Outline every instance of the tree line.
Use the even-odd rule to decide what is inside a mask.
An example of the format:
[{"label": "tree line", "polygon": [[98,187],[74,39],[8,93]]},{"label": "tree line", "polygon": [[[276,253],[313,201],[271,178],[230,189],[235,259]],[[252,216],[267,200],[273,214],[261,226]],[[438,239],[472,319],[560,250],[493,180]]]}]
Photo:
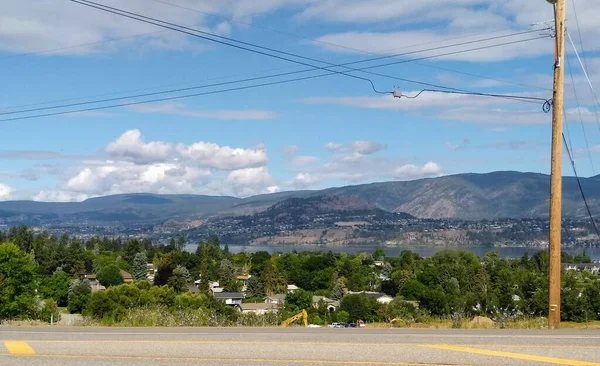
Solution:
[{"label": "tree line", "polygon": [[[139,325],[274,325],[303,309],[308,310],[310,323],[320,324],[352,321],[389,322],[397,318],[404,323],[429,321],[433,319],[463,319],[475,316],[486,316],[500,322],[522,318],[547,316],[548,280],[548,253],[543,251],[517,259],[503,259],[493,250],[481,258],[467,251],[446,249],[427,259],[407,250],[395,257],[388,257],[381,248],[369,253],[352,254],[328,252],[250,253],[233,253],[216,238],[200,242],[195,252],[184,251],[184,239],[174,239],[164,246],[145,239],[111,239],[98,237],[83,241],[66,235],[58,237],[24,227],[12,227],[7,234],[0,233],[0,319],[38,319],[49,321],[51,314],[56,318],[60,307],[71,313],[79,313],[104,324]],[[562,271],[562,320],[579,322],[600,320],[600,278],[589,271]],[[209,291],[212,282],[217,280],[226,292],[242,291],[243,283],[237,279],[240,274],[249,275],[244,302],[264,302],[265,297],[287,292],[287,285],[293,283],[301,289],[288,294],[284,304],[276,313],[263,316],[244,314],[214,298]],[[592,262],[586,254],[572,256],[564,253],[563,263]],[[106,291],[94,291],[86,275],[93,273]],[[381,303],[370,293],[381,291],[394,299],[388,303]],[[320,296],[335,302],[335,311],[324,301],[315,304],[312,296]],[[122,271],[130,272],[136,282],[124,285]],[[147,263],[153,263],[155,270],[153,281],[148,280]]]}]

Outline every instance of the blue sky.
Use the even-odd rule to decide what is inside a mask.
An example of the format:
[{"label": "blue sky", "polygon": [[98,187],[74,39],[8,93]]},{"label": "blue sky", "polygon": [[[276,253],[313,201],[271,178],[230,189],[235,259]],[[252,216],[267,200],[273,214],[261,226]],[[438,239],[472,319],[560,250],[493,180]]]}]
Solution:
[{"label": "blue sky", "polygon": [[[405,180],[459,173],[512,170],[548,173],[551,114],[543,114],[541,104],[516,102],[495,98],[426,93],[414,100],[373,93],[369,82],[341,75],[258,88],[98,111],[0,122],[2,141],[0,148],[0,200],[31,199],[46,201],[73,201],[101,195],[136,192],[187,193],[245,196],[291,189],[310,189],[387,180]],[[136,94],[223,82],[304,69],[308,67],[221,45],[110,14],[65,0],[24,0],[7,5],[0,16],[0,107],[4,112],[126,96],[121,102],[143,101]],[[552,8],[541,0],[422,0],[418,2],[391,0],[229,0],[219,1],[185,0],[97,0],[103,4],[260,45],[332,63],[341,63],[437,47],[447,48],[352,66],[361,67],[537,37],[545,32],[496,39],[469,45],[448,47],[453,44],[531,30],[530,23],[552,19]],[[478,92],[551,97],[553,39],[543,39],[374,69],[387,77],[354,73],[372,80],[378,89],[413,95],[424,87],[393,78],[402,78]],[[565,83],[568,130],[580,175],[591,176],[600,170],[600,133],[589,88],[573,52],[569,55],[581,109],[577,109],[568,69]],[[568,0],[569,30],[580,50],[579,30],[582,36],[588,72],[595,88],[600,80],[600,28],[596,23],[600,5],[591,0],[574,0],[580,27],[578,31],[572,1]],[[1,119],[77,109],[73,107],[47,111],[1,115]],[[244,83],[196,90],[188,93],[251,85]],[[319,75],[318,70],[288,77]],[[565,159],[564,173],[572,174]],[[161,96],[178,96],[186,93],[169,93]],[[460,73],[476,74],[487,78],[468,76]]]}]

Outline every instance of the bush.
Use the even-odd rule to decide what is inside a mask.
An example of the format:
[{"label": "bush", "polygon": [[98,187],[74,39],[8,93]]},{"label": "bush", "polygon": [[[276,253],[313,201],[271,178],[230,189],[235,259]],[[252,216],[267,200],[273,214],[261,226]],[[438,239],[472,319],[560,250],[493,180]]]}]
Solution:
[{"label": "bush", "polygon": [[91,295],[91,286],[88,280],[77,279],[72,281],[69,289],[68,300],[68,304],[67,308],[70,313],[81,313],[86,307]]},{"label": "bush", "polygon": [[37,319],[45,322],[50,323],[53,318],[53,322],[58,322],[61,316],[60,311],[58,307],[56,302],[52,299],[47,299],[43,301],[42,306],[37,315]]}]

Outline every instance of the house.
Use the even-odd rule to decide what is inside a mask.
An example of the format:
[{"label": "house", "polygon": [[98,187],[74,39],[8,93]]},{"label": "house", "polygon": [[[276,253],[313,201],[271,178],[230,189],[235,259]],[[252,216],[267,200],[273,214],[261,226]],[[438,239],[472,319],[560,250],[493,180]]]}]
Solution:
[{"label": "house", "polygon": [[217,292],[212,295],[217,299],[224,301],[226,305],[235,306],[240,306],[244,297],[244,294],[240,292],[239,293],[229,292]]},{"label": "house", "polygon": [[133,277],[130,273],[123,270],[120,270],[121,277],[123,278],[125,284],[126,283],[133,283],[134,281]]},{"label": "house", "polygon": [[600,272],[600,264],[596,263],[584,263],[570,264],[563,263],[562,268],[568,271],[572,271],[571,270],[579,272],[588,271],[592,272],[592,274],[599,274]]},{"label": "house", "polygon": [[147,263],[146,268],[147,266],[147,273],[146,277],[149,281],[153,281],[155,276],[156,271],[155,266],[153,263]]},{"label": "house", "polygon": [[294,284],[288,284],[287,287],[287,293],[292,293],[300,288],[298,287]]},{"label": "house", "polygon": [[263,315],[267,313],[277,312],[278,308],[277,304],[269,303],[242,303],[239,307],[242,313],[253,313],[259,315]]},{"label": "house", "polygon": [[340,303],[339,301],[330,299],[326,297],[322,296],[313,296],[312,299],[313,307],[318,308],[320,303],[324,303],[327,307],[328,311],[333,312],[339,307]]},{"label": "house", "polygon": [[265,299],[265,303],[278,304],[284,304],[285,302],[286,294],[274,294],[276,295],[269,296]]},{"label": "house", "polygon": [[373,262],[376,267],[383,267],[385,264],[385,262],[383,261],[375,261]]}]

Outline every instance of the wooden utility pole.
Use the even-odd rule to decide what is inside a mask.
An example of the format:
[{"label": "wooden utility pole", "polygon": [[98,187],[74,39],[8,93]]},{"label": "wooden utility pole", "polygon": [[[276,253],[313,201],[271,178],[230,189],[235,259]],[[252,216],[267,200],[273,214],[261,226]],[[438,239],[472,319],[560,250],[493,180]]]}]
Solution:
[{"label": "wooden utility pole", "polygon": [[552,134],[551,161],[551,176],[550,199],[549,226],[549,329],[557,329],[560,325],[561,258],[561,218],[562,196],[562,150],[563,116],[564,102],[563,98],[564,86],[564,69],[563,64],[565,49],[565,0],[546,0],[553,4],[555,13],[556,48],[554,72],[553,103]]}]

